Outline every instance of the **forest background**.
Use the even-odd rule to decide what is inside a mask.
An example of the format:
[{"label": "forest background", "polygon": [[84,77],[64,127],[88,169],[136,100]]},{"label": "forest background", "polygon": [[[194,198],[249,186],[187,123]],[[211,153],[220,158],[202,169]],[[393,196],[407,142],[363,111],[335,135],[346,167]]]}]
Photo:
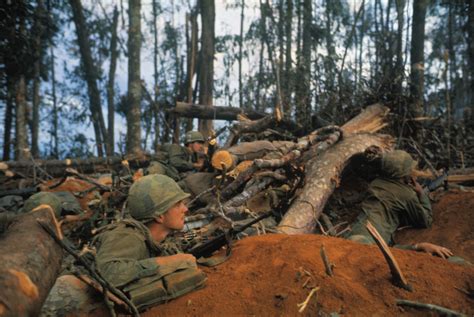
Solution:
[{"label": "forest background", "polygon": [[474,5],[471,1],[407,0],[196,0],[128,0],[67,0],[6,0],[0,6],[0,119],[4,124],[0,128],[3,160],[37,158],[55,158],[123,155],[155,150],[160,144],[179,141],[186,131],[198,128],[207,136],[215,124],[210,120],[192,120],[171,115],[167,110],[182,102],[212,106],[230,106],[270,113],[279,108],[307,132],[322,124],[343,123],[365,106],[375,102],[383,102],[392,109],[392,133],[398,137],[399,146],[412,147],[429,159],[442,154],[449,165],[462,166],[472,158],[474,114]]}]

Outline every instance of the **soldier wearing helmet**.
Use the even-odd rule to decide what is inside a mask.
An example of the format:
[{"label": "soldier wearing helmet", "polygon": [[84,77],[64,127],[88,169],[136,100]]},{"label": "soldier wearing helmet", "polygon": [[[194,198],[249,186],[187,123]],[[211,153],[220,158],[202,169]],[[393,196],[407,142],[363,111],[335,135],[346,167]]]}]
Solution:
[{"label": "soldier wearing helmet", "polygon": [[200,132],[196,131],[190,131],[186,133],[185,138],[184,147],[176,145],[170,147],[168,152],[169,156],[169,164],[175,168],[180,172],[199,171],[203,169],[204,163],[204,145],[205,141],[203,136]]},{"label": "soldier wearing helmet", "polygon": [[[381,156],[381,176],[370,183],[367,195],[362,204],[362,211],[347,238],[351,240],[366,244],[370,244],[375,242],[366,228],[367,220],[372,223],[388,245],[394,245],[393,235],[400,226],[409,226],[421,228],[430,228],[433,219],[431,205],[428,197],[412,175],[412,171],[417,166],[416,162],[406,151],[396,150]],[[435,254],[446,259],[453,255],[450,250],[433,244],[424,242],[409,246],[402,246],[405,248]]]},{"label": "soldier wearing helmet", "polygon": [[[188,210],[184,200],[190,195],[182,191],[175,181],[164,175],[148,175],[138,180],[131,186],[127,202],[129,214],[132,218],[104,227],[93,243],[97,249],[96,261],[97,267],[102,276],[113,285],[121,289],[130,296],[135,305],[140,309],[154,305],[175,297],[202,286],[205,281],[205,275],[196,267],[196,260],[192,255],[186,254],[167,255],[159,245],[170,232],[183,229],[185,215]],[[175,285],[178,278],[180,285]]]},{"label": "soldier wearing helmet", "polygon": [[190,172],[197,172],[203,170],[207,157],[204,150],[205,139],[201,133],[197,131],[190,131],[186,133],[185,138],[184,147],[177,144],[168,144],[161,146],[162,152],[166,153],[166,159],[159,161],[151,162],[148,172],[150,174],[161,174],[166,175],[172,178],[176,181],[178,181],[186,176]]}]

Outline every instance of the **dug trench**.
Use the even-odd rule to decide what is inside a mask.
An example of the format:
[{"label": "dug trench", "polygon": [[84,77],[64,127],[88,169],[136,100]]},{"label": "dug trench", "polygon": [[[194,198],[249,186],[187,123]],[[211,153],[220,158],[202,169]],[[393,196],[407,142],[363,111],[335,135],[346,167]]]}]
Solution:
[{"label": "dug trench", "polygon": [[[304,315],[309,316],[327,316],[333,313],[348,316],[397,316],[402,315],[415,316],[426,315],[427,311],[420,311],[397,306],[396,299],[403,299],[442,306],[469,315],[474,314],[474,300],[472,296],[474,284],[474,267],[455,264],[427,254],[393,248],[393,253],[413,290],[410,292],[392,285],[389,268],[377,246],[366,246],[342,239],[317,235],[285,235],[274,234],[246,238],[234,244],[232,255],[228,261],[214,268],[204,268],[208,278],[207,287],[148,310],[142,316],[229,316],[233,315],[284,316]],[[397,242],[404,243],[427,241],[447,246],[456,254],[473,261],[474,193],[455,191],[438,193],[435,198],[434,209],[435,223],[431,229],[404,230],[397,235]],[[332,278],[327,275],[319,251],[323,244],[329,259],[334,265]],[[300,303],[304,302],[311,290],[319,287],[302,313],[298,313]]]}]

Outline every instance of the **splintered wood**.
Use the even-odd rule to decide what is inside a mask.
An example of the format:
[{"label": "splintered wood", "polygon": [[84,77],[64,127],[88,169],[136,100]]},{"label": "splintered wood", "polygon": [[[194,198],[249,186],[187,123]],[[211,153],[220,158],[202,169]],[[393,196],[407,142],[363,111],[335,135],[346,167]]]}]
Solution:
[{"label": "splintered wood", "polygon": [[393,281],[396,286],[400,287],[409,291],[412,291],[412,287],[408,283],[403,274],[395,258],[387,245],[374,226],[368,220],[366,227],[369,232],[376,242],[388,264],[392,275]]}]

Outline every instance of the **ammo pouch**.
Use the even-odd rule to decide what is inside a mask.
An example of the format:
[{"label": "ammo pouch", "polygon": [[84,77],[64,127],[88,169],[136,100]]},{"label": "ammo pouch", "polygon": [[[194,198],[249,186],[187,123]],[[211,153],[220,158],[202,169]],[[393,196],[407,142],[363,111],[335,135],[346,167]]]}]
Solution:
[{"label": "ammo pouch", "polygon": [[143,310],[149,307],[163,303],[192,291],[203,287],[207,279],[205,274],[193,263],[180,262],[175,264],[174,268],[169,266],[165,268],[162,272],[158,271],[158,274],[149,277],[143,278],[124,287],[123,290],[129,297],[138,310]]}]

